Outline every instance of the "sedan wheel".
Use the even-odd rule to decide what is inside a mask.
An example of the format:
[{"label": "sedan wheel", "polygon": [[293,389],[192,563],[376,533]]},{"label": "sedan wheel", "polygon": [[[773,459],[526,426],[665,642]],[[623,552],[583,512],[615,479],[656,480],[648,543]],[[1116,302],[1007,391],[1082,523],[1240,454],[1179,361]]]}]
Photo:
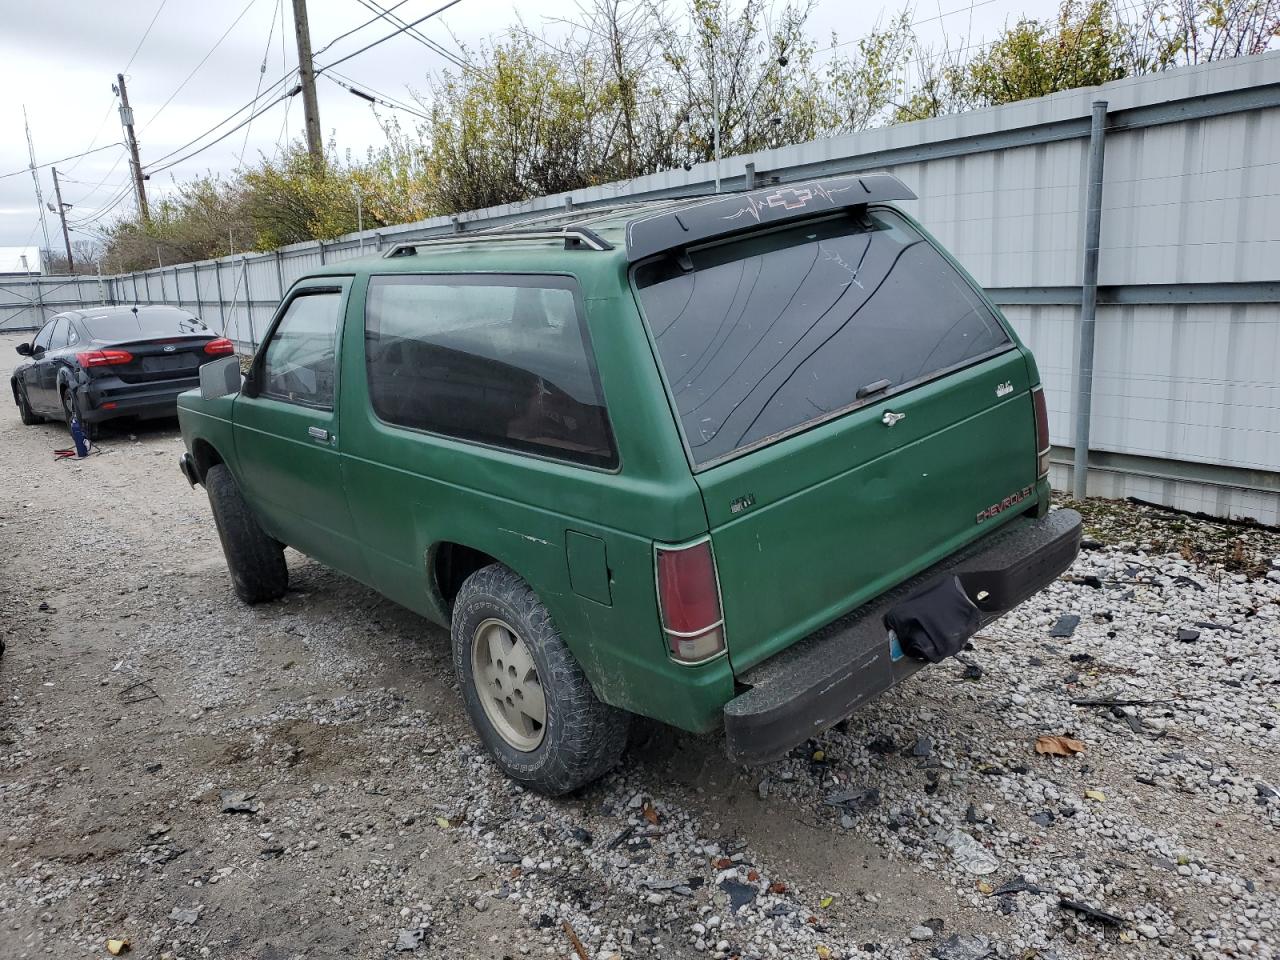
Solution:
[{"label": "sedan wheel", "polygon": [[26,393],[25,387],[18,385],[16,392],[16,397],[20,415],[21,422],[25,425],[34,425],[42,422],[43,418],[32,411]]},{"label": "sedan wheel", "polygon": [[472,644],[472,677],[481,705],[495,730],[510,746],[522,752],[532,752],[542,743],[546,722],[546,700],[537,669],[526,645],[510,625],[495,617],[481,621],[474,633]]},{"label": "sedan wheel", "polygon": [[64,415],[69,431],[73,417],[79,420],[82,432],[87,440],[92,441],[97,440],[97,426],[85,420],[81,414],[78,402],[73,398],[71,389],[67,389],[62,392]]}]

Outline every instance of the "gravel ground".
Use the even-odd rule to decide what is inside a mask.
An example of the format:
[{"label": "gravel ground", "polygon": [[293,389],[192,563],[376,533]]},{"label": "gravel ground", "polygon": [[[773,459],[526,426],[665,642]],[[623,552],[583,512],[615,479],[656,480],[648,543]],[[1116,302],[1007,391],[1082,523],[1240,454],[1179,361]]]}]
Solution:
[{"label": "gravel ground", "polygon": [[[516,789],[495,770],[468,727],[451,677],[447,634],[359,585],[290,552],[293,588],[284,602],[248,610],[233,599],[202,490],[189,490],[175,468],[181,445],[172,422],[110,430],[92,459],[55,463],[51,451],[67,443],[62,425],[20,426],[14,407],[0,401],[0,631],[9,648],[0,662],[0,941],[4,958],[106,956],[109,938],[128,939],[136,957],[580,957],[628,957],[1009,958],[1277,956],[1280,918],[1280,535],[1123,504],[1089,503],[1088,547],[1068,576],[976,639],[971,652],[923,673],[783,762],[751,771],[728,763],[718,741],[642,724],[625,764],[600,784],[569,800],[550,801]],[[1042,734],[1074,740],[1067,757],[1036,753]]]}]

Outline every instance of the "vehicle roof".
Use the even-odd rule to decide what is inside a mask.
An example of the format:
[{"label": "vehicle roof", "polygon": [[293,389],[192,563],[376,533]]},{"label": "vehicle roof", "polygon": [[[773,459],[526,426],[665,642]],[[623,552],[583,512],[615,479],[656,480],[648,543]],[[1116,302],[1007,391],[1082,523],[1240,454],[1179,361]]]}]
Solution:
[{"label": "vehicle roof", "polygon": [[[655,254],[762,227],[821,216],[872,203],[915,198],[915,194],[893,175],[878,173],[830,177],[731,193],[615,202],[586,209],[549,211],[493,228],[398,242],[395,247],[417,249],[393,257],[386,253],[333,263],[313,271],[310,276],[341,275],[363,272],[383,273],[442,272],[574,272],[598,269],[607,262],[612,270]],[[603,240],[609,249],[567,248],[566,239],[576,236],[590,245]]]},{"label": "vehicle roof", "polygon": [[132,313],[136,309],[139,314],[145,313],[151,315],[170,313],[184,317],[196,317],[193,312],[184,308],[167,305],[134,304],[132,305],[107,305],[60,312],[49,319],[64,317],[76,320],[88,320],[105,319]]}]

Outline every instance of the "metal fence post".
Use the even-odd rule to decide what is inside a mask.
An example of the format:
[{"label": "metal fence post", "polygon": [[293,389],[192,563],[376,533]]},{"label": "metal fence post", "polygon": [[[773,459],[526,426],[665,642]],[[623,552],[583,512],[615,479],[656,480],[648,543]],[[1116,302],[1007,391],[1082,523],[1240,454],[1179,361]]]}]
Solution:
[{"label": "metal fence post", "polygon": [[1087,493],[1088,455],[1090,434],[1093,370],[1095,349],[1096,309],[1104,161],[1105,129],[1108,105],[1106,101],[1095,101],[1092,106],[1092,119],[1090,135],[1084,247],[1079,349],[1077,373],[1077,401],[1072,489],[1074,499],[1084,499]]},{"label": "metal fence post", "polygon": [[221,259],[214,260],[215,266],[215,288],[218,305],[219,318],[221,329],[223,336],[227,336],[228,332],[225,305],[221,279],[221,273],[222,263]]},{"label": "metal fence post", "polygon": [[250,285],[248,255],[242,259],[242,265],[245,295],[245,306],[248,320],[250,344],[255,353],[257,346],[254,325],[253,302]]},{"label": "metal fence post", "polygon": [[278,286],[278,295],[282,301],[285,292],[282,262],[282,253],[278,248],[275,252],[275,261]]}]

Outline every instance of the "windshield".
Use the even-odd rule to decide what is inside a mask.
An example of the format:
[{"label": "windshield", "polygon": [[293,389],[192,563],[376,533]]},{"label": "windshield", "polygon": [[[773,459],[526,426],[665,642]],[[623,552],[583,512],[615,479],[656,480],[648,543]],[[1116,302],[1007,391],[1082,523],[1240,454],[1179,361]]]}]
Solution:
[{"label": "windshield", "polygon": [[863,399],[918,382],[1006,347],[1012,342],[998,320],[965,278],[901,216],[876,208],[682,253],[672,252],[638,266],[633,279],[663,366],[694,463],[700,466],[845,411]]}]

